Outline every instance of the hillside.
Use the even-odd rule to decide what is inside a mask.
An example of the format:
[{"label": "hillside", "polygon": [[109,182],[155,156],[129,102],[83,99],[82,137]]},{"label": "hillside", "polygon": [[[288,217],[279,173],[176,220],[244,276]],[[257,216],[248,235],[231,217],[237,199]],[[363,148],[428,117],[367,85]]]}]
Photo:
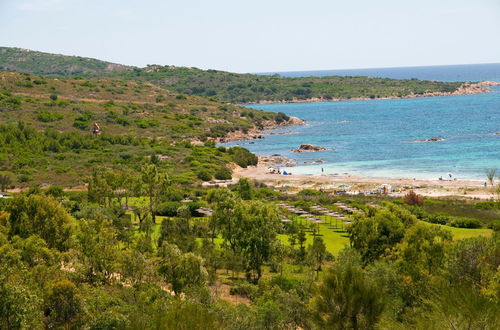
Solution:
[{"label": "hillside", "polygon": [[4,47],[0,51],[0,66],[3,70],[42,75],[76,75],[108,77],[146,82],[184,94],[215,98],[223,102],[240,103],[255,103],[265,101],[277,102],[286,101],[296,101],[312,99],[326,100],[337,99],[368,98],[403,97],[411,95],[422,95],[428,93],[450,93],[456,91],[463,83],[411,80],[401,80],[358,76],[354,77],[343,77],[339,76],[325,77],[301,77],[293,78],[276,75],[271,76],[265,75],[242,74],[213,70],[203,70],[195,68],[170,66],[150,65],[144,68],[129,67],[97,60],[70,56],[57,55]]},{"label": "hillside", "polygon": [[0,47],[0,70],[40,75],[59,75],[82,74],[102,74],[117,71],[125,71],[132,70],[132,67],[103,61],[95,59],[76,56],[70,56],[40,52],[26,49],[5,47]]},{"label": "hillside", "polygon": [[[112,79],[73,80],[53,79],[0,71],[0,171],[7,171],[15,184],[28,185],[47,182],[65,185],[77,185],[96,168],[107,167],[136,169],[153,154],[158,155],[162,166],[179,175],[178,180],[183,183],[193,183],[199,178],[208,180],[215,176],[221,178],[230,176],[230,172],[226,166],[230,161],[244,164],[255,161],[252,155],[241,148],[233,150],[236,154],[227,152],[224,148],[215,149],[213,141],[224,137],[231,132],[252,132],[258,129],[286,123],[289,118],[281,114],[268,113],[220,103],[202,98],[173,93],[150,84]],[[96,136],[90,132],[95,122],[100,126],[101,134]]]},{"label": "hillside", "polygon": [[256,103],[264,101],[278,102],[287,101],[296,101],[312,99],[326,100],[339,99],[401,97],[412,95],[421,95],[427,93],[450,93],[458,89],[463,84],[446,82],[411,80],[399,80],[383,78],[363,77],[344,77],[340,76],[324,77],[284,77],[277,75],[270,76],[266,75],[240,74],[213,70],[203,70],[192,68],[154,65],[128,72],[116,72],[109,75],[126,79],[145,81],[186,94],[217,98],[224,101],[235,103]]}]

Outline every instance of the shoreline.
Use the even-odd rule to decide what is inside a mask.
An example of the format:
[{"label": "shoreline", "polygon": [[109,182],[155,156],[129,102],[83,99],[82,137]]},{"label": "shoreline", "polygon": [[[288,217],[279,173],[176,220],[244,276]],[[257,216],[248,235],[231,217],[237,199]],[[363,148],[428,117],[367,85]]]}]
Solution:
[{"label": "shoreline", "polygon": [[369,97],[343,98],[337,98],[327,99],[318,97],[300,100],[301,99],[283,100],[264,100],[256,102],[247,103],[241,104],[244,105],[275,104],[298,103],[330,102],[353,101],[381,100],[396,99],[407,99],[427,97],[454,96],[486,93],[491,92],[491,88],[488,86],[500,86],[500,82],[490,81],[483,81],[475,83],[464,83],[453,92],[429,92],[421,94],[410,94],[402,96],[391,96],[371,98]]},{"label": "shoreline", "polygon": [[233,173],[233,177],[239,179],[244,177],[270,185],[280,189],[284,187],[289,192],[297,192],[303,189],[314,189],[327,191],[346,190],[348,194],[356,195],[359,191],[366,192],[375,191],[383,185],[390,185],[395,192],[391,192],[387,194],[390,197],[401,198],[410,190],[414,190],[417,194],[420,194],[426,197],[443,198],[449,197],[467,199],[488,200],[493,197],[491,186],[484,187],[485,180],[442,180],[403,178],[392,178],[366,177],[350,175],[338,176],[333,177],[325,175],[303,175],[297,174],[289,175],[271,174],[267,172],[268,167],[276,163],[275,159],[271,157],[259,157],[259,162],[257,166],[250,166],[246,168],[235,166]]},{"label": "shoreline", "polygon": [[293,126],[301,126],[307,123],[305,120],[293,116],[289,116],[289,120],[278,123],[274,121],[266,121],[262,122],[262,128],[254,127],[246,132],[240,130],[228,133],[225,137],[215,139],[215,143],[224,143],[228,142],[248,140],[263,139],[265,134],[264,132],[269,130]]}]

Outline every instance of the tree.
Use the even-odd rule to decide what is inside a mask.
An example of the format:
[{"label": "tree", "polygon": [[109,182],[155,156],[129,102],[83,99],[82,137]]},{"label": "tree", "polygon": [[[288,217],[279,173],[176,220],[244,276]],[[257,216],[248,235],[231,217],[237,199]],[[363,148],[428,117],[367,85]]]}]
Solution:
[{"label": "tree", "polygon": [[491,186],[494,186],[495,182],[495,181],[497,170],[496,168],[490,168],[486,170],[486,175],[487,179]]},{"label": "tree", "polygon": [[104,281],[109,281],[117,267],[117,263],[119,246],[116,236],[116,232],[110,221],[102,219],[94,220],[82,220],[80,223],[80,229],[77,238],[79,245],[79,257],[83,262],[85,267],[84,274],[91,282]]},{"label": "tree", "polygon": [[180,293],[188,287],[202,285],[205,283],[207,276],[207,272],[203,264],[203,260],[202,258],[191,253],[182,254],[182,253],[175,245],[169,244],[164,244],[161,251],[162,261],[158,272],[164,277],[166,281],[172,285],[172,289],[176,295]]},{"label": "tree", "polygon": [[12,176],[7,173],[0,173],[0,191],[6,191],[12,183]]},{"label": "tree", "polygon": [[65,280],[55,283],[47,298],[48,319],[49,327],[61,327],[65,329],[76,328],[82,320],[83,314],[83,304],[81,296],[79,295],[76,287],[73,282]]},{"label": "tree", "polygon": [[442,269],[445,261],[446,252],[445,247],[451,242],[452,238],[451,232],[436,225],[431,225],[424,223],[419,223],[407,230],[403,240],[394,248],[393,256],[397,258],[397,264],[403,273],[412,276],[414,279],[425,278],[425,274],[431,275],[436,273]]},{"label": "tree", "polygon": [[159,173],[156,165],[152,164],[145,164],[141,169],[141,175],[142,181],[144,185],[144,189],[148,197],[149,201],[149,209],[153,223],[156,223],[156,208],[158,204],[161,193],[167,188],[168,182],[168,176],[165,174]]},{"label": "tree", "polygon": [[326,256],[327,251],[325,243],[321,237],[315,236],[313,240],[313,244],[308,247],[308,258],[314,271],[316,271],[317,277],[319,276],[319,271],[323,270],[321,267]]},{"label": "tree", "polygon": [[262,275],[262,268],[263,263],[269,260],[272,255],[273,247],[276,238],[276,234],[279,227],[279,217],[275,207],[271,205],[258,202],[252,202],[248,203],[240,203],[235,210],[235,231],[233,231],[231,237],[226,236],[225,239],[230,239],[235,245],[236,250],[241,252],[247,259],[247,271],[255,271],[254,281],[258,281]]},{"label": "tree", "polygon": [[363,259],[367,263],[373,261],[381,256],[403,239],[405,227],[401,220],[389,210],[385,210],[377,213],[372,217],[367,217],[355,221],[349,230],[351,234],[350,239],[351,245],[359,251]]},{"label": "tree", "polygon": [[8,208],[10,226],[10,230],[9,234],[11,237],[17,235],[21,237],[26,238],[32,235],[37,235],[46,241],[48,248],[56,248],[60,250],[67,250],[69,239],[71,235],[72,222],[70,217],[60,203],[51,196],[31,195],[27,197],[23,196],[18,196],[14,198]]},{"label": "tree", "polygon": [[376,283],[366,276],[363,270],[359,267],[349,264],[342,264],[338,263],[327,272],[310,303],[311,316],[314,324],[321,329],[372,329],[380,318],[385,306],[381,289]]},{"label": "tree", "polygon": [[238,182],[236,189],[241,199],[246,200],[251,200],[253,196],[253,186],[249,179],[245,178],[241,178]]},{"label": "tree", "polygon": [[234,194],[228,188],[222,188],[220,189],[210,190],[207,195],[207,201],[210,203],[215,204],[213,213],[209,220],[209,224],[212,240],[212,244],[219,230],[221,231],[223,236],[228,240],[230,247],[234,249],[235,246],[231,239],[232,237],[232,232],[234,228],[234,210],[238,200]]}]

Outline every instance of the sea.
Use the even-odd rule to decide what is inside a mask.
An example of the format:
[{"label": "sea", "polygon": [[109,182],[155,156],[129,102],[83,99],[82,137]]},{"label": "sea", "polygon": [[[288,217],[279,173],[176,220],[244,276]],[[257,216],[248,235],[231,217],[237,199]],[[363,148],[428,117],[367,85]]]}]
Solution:
[{"label": "sea", "polygon": [[[248,105],[252,108],[274,112],[283,112],[290,116],[296,116],[307,121],[307,125],[281,128],[277,130],[267,131],[264,139],[260,140],[228,142],[226,146],[240,145],[259,155],[266,156],[278,155],[286,157],[295,162],[296,166],[282,169],[293,174],[339,176],[349,175],[386,178],[451,179],[486,180],[486,169],[497,168],[500,173],[500,135],[495,133],[500,132],[500,86],[494,86],[491,92],[481,94],[407,99],[385,99],[303,103],[291,103]],[[354,76],[358,75],[404,79],[420,79],[446,81],[500,81],[500,64],[487,64],[395,68],[283,72],[277,73],[284,76],[324,76],[331,75]],[[329,150],[309,153],[297,153],[290,151],[306,143],[322,146]],[[438,136],[442,141],[417,143],[412,141],[425,139]]]}]

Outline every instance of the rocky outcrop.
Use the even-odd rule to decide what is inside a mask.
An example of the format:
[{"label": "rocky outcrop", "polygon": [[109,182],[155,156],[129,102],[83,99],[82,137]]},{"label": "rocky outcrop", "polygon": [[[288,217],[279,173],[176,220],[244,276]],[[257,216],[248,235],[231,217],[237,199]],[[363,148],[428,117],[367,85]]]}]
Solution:
[{"label": "rocky outcrop", "polygon": [[244,140],[261,139],[265,139],[261,132],[264,130],[276,129],[282,127],[300,125],[305,125],[305,121],[299,118],[295,117],[289,117],[289,120],[278,123],[276,121],[268,120],[262,122],[262,129],[255,127],[245,132],[239,131],[230,132],[223,138],[219,138],[215,139],[216,143],[220,143],[224,142]]},{"label": "rocky outcrop", "polygon": [[328,150],[325,148],[320,146],[309,144],[303,144],[297,149],[292,149],[293,152],[315,152],[319,151]]},{"label": "rocky outcrop", "polygon": [[445,140],[442,138],[436,137],[432,137],[430,138],[429,138],[421,140],[417,140],[409,141],[413,143],[432,142],[437,142]]}]

